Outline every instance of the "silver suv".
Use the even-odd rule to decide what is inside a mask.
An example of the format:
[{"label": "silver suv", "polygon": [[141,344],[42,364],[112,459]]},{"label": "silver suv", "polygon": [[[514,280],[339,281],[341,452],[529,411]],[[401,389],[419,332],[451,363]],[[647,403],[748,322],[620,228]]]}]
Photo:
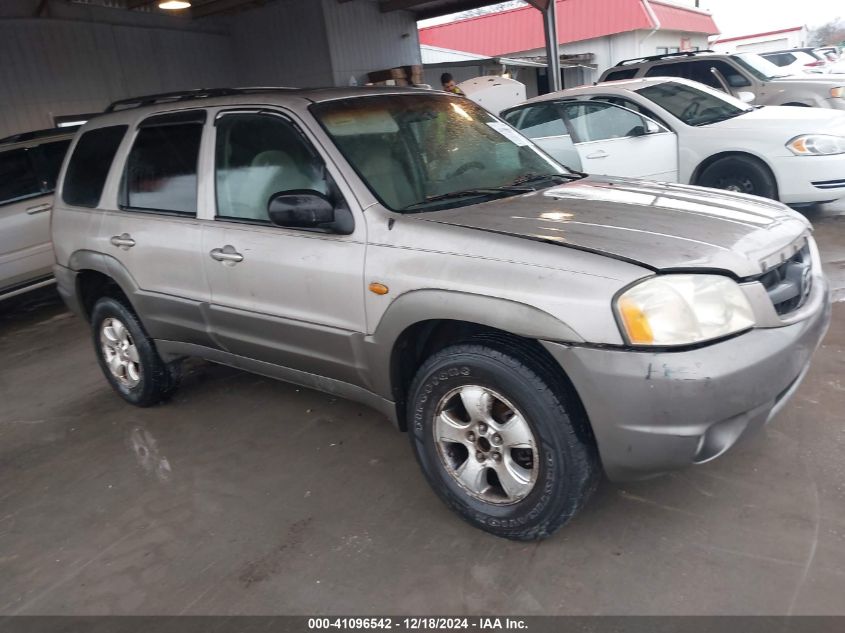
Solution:
[{"label": "silver suv", "polygon": [[50,244],[50,213],[56,178],[75,129],[53,129],[19,134],[0,140],[0,300],[17,295],[53,282],[52,270],[54,263],[53,250]]},{"label": "silver suv", "polygon": [[176,389],[180,359],[194,356],[362,401],[407,430],[422,471],[443,501],[473,525],[513,540],[544,537],[569,520],[587,500],[603,469],[614,480],[634,479],[716,458],[748,432],[766,424],[795,391],[830,320],[828,291],[808,221],[779,203],[736,193],[570,173],[512,128],[463,97],[413,89],[243,90],[142,98],[88,123],[75,140],[62,174],[53,225],[59,290],[71,308],[91,323],[95,350],[106,379],[125,400],[140,407],[160,403]]},{"label": "silver suv", "polygon": [[731,54],[708,51],[676,53],[624,60],[602,73],[599,82],[646,77],[679,77],[699,82],[728,93],[746,102],[762,105],[778,105],[819,107],[845,110],[845,77],[833,75],[793,75],[757,54],[748,52]]}]

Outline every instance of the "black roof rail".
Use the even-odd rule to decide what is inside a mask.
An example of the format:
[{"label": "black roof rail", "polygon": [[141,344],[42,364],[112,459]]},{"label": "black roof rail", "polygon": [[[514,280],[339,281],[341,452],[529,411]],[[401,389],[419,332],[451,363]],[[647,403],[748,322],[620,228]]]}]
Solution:
[{"label": "black roof rail", "polygon": [[703,50],[693,51],[685,51],[674,53],[669,53],[623,60],[614,65],[617,67],[638,63],[668,59],[679,57],[688,57],[695,56],[700,53],[714,53],[715,51],[708,49]]},{"label": "black roof rail", "polygon": [[57,136],[73,134],[80,126],[68,126],[25,132],[16,134],[0,139],[0,145],[24,142]]},{"label": "black roof rail", "polygon": [[114,101],[103,111],[107,113],[162,103],[179,102],[200,99],[273,91],[282,91],[295,90],[294,88],[278,87],[250,87],[248,88],[230,88],[196,89],[140,96]]}]

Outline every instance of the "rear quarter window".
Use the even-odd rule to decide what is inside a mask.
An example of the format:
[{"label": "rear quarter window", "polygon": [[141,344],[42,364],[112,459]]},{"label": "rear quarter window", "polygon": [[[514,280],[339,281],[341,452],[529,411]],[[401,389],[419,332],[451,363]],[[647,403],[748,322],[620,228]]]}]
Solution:
[{"label": "rear quarter window", "polygon": [[41,188],[31,161],[30,150],[26,149],[17,149],[0,153],[0,205],[10,203],[40,194]]},{"label": "rear quarter window", "polygon": [[602,81],[608,81],[623,80],[630,79],[635,77],[638,69],[636,68],[629,68],[627,69],[614,71],[610,72],[606,75]]},{"label": "rear quarter window", "polygon": [[93,208],[98,206],[109,170],[118,148],[128,128],[125,124],[95,129],[84,133],[77,142],[67,168],[62,191],[62,200],[69,205]]}]

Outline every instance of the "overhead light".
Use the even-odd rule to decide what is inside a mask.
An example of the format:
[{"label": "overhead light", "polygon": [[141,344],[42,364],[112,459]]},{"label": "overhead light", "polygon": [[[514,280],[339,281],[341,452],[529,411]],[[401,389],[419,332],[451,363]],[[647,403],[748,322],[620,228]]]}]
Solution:
[{"label": "overhead light", "polygon": [[191,7],[191,2],[186,0],[166,0],[159,2],[158,7],[164,10],[179,10],[186,9]]}]

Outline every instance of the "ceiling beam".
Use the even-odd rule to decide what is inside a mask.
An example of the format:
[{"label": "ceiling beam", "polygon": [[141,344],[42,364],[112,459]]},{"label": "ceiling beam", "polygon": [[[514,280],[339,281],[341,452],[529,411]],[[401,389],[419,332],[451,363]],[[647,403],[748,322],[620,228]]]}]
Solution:
[{"label": "ceiling beam", "polygon": [[156,0],[127,0],[127,8],[131,10],[137,9],[154,3]]},{"label": "ceiling beam", "polygon": [[255,0],[213,0],[196,6],[191,9],[191,14],[193,18],[203,18],[240,8],[249,4],[255,4]]},{"label": "ceiling beam", "polygon": [[431,4],[431,0],[380,0],[379,7],[381,12],[389,12],[399,10],[408,10],[415,13],[417,19],[423,19],[435,17],[496,4],[496,0],[461,0],[449,4],[445,6],[433,7],[428,9],[424,8],[426,4]]}]

